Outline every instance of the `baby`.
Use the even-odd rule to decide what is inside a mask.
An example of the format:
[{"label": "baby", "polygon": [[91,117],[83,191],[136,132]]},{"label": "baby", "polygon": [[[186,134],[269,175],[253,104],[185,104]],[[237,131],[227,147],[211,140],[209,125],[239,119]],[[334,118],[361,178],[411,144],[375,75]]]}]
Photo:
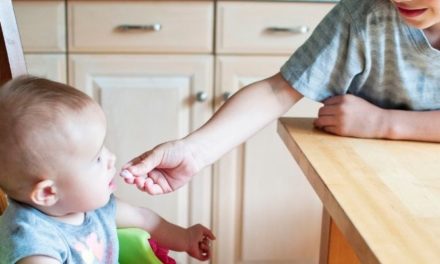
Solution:
[{"label": "baby", "polygon": [[105,115],[99,105],[84,93],[72,87],[44,79],[30,76],[22,76],[6,83],[0,90],[0,188],[8,195],[9,206],[0,218],[0,259],[2,263],[118,263],[118,242],[116,228],[135,227],[148,231],[157,243],[174,251],[185,251],[191,256],[200,260],[207,260],[210,256],[210,241],[216,238],[209,229],[199,224],[186,228],[179,227],[166,221],[149,209],[132,206],[114,197],[115,156],[105,147],[106,125]]}]

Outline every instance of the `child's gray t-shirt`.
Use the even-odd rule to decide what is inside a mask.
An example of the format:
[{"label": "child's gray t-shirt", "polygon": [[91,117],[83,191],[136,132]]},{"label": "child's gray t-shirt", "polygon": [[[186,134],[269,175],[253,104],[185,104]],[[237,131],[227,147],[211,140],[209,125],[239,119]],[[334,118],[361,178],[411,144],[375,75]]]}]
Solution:
[{"label": "child's gray t-shirt", "polygon": [[321,101],[329,97],[349,93],[360,97],[380,107],[407,110],[433,110],[440,109],[440,51],[433,48],[429,43],[422,30],[410,27],[402,21],[394,6],[387,0],[341,0],[317,27],[311,36],[291,57],[281,68],[281,74],[296,90],[305,96],[317,101]]},{"label": "child's gray t-shirt", "polygon": [[0,264],[12,264],[25,257],[35,255],[40,255],[49,256],[63,263],[72,264],[118,263],[118,243],[115,219],[116,204],[113,195],[107,205],[94,211],[87,212],[83,223],[77,226],[64,223],[54,220],[36,209],[27,205],[10,200],[8,208],[0,218]]}]

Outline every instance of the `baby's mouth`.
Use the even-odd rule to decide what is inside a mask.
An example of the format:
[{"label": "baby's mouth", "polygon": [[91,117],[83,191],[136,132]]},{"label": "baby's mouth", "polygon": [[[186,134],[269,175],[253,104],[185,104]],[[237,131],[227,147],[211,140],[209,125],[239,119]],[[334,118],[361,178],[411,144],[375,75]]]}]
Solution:
[{"label": "baby's mouth", "polygon": [[116,185],[114,179],[113,179],[108,183],[110,184],[108,184],[110,189],[113,191],[117,190],[116,189]]}]

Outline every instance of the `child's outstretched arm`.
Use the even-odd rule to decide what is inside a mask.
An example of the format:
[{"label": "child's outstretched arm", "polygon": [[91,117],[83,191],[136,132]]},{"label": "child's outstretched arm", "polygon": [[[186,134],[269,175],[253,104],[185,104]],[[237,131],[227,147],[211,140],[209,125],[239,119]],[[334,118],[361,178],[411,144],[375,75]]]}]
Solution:
[{"label": "child's outstretched arm", "polygon": [[151,194],[158,194],[171,192],[187,183],[192,177],[204,167],[212,163],[224,154],[247,139],[259,130],[284,113],[303,97],[292,87],[279,73],[269,78],[249,85],[242,89],[229,99],[214,115],[211,119],[200,128],[183,139],[162,144],[134,159],[124,166],[125,171],[121,174],[127,182],[136,184],[138,188]]},{"label": "child's outstretched arm", "polygon": [[382,109],[370,103],[359,97],[353,95],[334,96],[323,102],[325,105],[320,108],[318,117],[315,121],[315,126],[327,132],[343,136],[348,136],[366,138],[380,138],[400,140],[410,140],[440,142],[440,111],[409,111]]},{"label": "child's outstretched arm", "polygon": [[183,228],[168,222],[151,210],[146,208],[136,207],[117,199],[116,202],[116,221],[118,228],[134,227],[143,229],[150,233],[151,237],[160,245],[175,251],[184,251],[194,258],[204,261],[209,259],[211,255],[210,242],[216,238],[209,229],[199,224],[194,225],[188,228]]}]

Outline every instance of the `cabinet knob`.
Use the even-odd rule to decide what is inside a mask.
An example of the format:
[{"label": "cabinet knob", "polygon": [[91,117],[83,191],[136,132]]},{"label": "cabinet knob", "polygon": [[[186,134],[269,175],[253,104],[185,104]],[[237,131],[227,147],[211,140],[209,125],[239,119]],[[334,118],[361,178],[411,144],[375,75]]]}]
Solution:
[{"label": "cabinet knob", "polygon": [[302,25],[301,26],[289,27],[269,27],[264,30],[270,33],[285,33],[300,34],[304,34],[309,32],[310,30],[308,26]]},{"label": "cabinet knob", "polygon": [[226,101],[231,97],[232,93],[230,92],[224,92],[222,95],[222,100],[225,101]]},{"label": "cabinet knob", "polygon": [[115,27],[115,30],[118,31],[122,32],[135,31],[154,31],[156,32],[161,30],[162,29],[162,25],[158,23],[154,23],[152,24],[122,24]]},{"label": "cabinet knob", "polygon": [[196,97],[196,101],[199,102],[204,102],[208,99],[208,95],[207,92],[201,91],[199,92],[197,92]]}]

